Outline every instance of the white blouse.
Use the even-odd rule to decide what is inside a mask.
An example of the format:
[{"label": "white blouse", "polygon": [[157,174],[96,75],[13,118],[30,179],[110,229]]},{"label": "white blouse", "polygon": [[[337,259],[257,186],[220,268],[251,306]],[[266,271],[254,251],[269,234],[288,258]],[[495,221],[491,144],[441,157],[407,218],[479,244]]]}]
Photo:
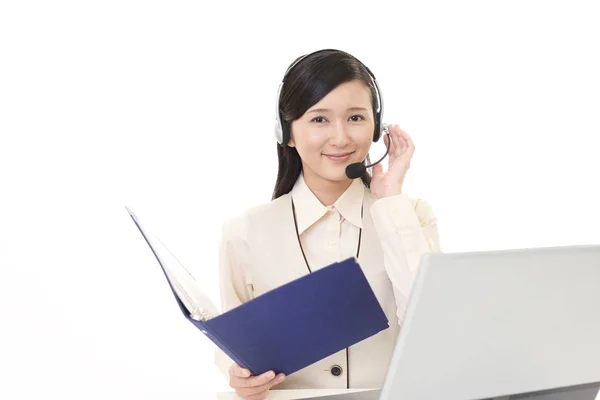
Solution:
[{"label": "white blouse", "polygon": [[[358,261],[390,323],[389,328],[365,340],[315,363],[289,376],[273,389],[343,388],[380,388],[384,379],[421,257],[426,252],[441,251],[437,222],[430,205],[422,199],[412,199],[405,194],[376,199],[358,177],[332,206],[322,205],[300,176],[291,192],[275,200],[248,210],[244,214],[231,219],[225,224],[221,241],[219,271],[222,312],[227,311],[259,295],[306,274],[328,265],[356,255],[360,229],[362,228],[360,250]],[[234,362],[217,347],[214,361],[227,380],[229,367]],[[300,237],[301,247],[296,234],[296,224]],[[294,221],[292,204],[295,209],[296,221]]]}]

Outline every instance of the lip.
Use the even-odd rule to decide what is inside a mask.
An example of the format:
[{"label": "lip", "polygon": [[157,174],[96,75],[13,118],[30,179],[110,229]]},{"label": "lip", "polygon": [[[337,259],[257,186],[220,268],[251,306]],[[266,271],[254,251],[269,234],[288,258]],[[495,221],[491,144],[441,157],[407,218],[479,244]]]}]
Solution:
[{"label": "lip", "polygon": [[340,162],[348,160],[353,153],[354,152],[351,152],[347,153],[327,154],[322,155],[329,159],[336,162]]}]

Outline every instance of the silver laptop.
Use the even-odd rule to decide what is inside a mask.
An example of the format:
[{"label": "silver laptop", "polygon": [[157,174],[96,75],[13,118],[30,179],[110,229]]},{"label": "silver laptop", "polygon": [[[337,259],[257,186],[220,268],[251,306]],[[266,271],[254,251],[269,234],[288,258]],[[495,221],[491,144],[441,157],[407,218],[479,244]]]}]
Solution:
[{"label": "silver laptop", "polygon": [[423,256],[408,308],[382,389],[378,390],[320,397],[327,400],[469,400],[507,399],[563,400],[596,400],[600,387],[600,245],[590,245],[461,253],[434,253]]}]

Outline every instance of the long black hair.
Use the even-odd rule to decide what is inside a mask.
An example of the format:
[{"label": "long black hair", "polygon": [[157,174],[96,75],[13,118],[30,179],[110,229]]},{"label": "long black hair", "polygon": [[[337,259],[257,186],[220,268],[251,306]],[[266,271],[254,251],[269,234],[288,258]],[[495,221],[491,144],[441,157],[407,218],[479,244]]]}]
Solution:
[{"label": "long black hair", "polygon": [[[292,121],[299,119],[308,109],[318,102],[339,85],[349,81],[358,80],[362,82],[369,88],[374,116],[377,108],[377,93],[369,73],[363,64],[353,56],[343,51],[333,49],[316,52],[308,56],[293,67],[285,78],[281,91],[279,103],[282,127],[289,137]],[[302,164],[301,159],[295,147],[283,146],[277,143],[278,171],[272,199],[275,199],[290,192],[302,171]],[[371,177],[367,170],[361,178],[366,187],[370,187]]]}]

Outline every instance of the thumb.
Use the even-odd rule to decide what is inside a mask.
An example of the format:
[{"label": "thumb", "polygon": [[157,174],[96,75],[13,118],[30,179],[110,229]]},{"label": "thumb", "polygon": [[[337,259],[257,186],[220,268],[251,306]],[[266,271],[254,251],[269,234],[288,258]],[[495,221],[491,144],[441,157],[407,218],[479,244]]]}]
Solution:
[{"label": "thumb", "polygon": [[241,367],[236,363],[234,363],[230,368],[230,373],[238,377],[245,378],[250,377],[251,373],[249,370]]},{"label": "thumb", "polygon": [[374,165],[372,168],[372,176],[374,177],[378,177],[382,175],[383,173],[383,167],[380,162],[379,164]]}]

